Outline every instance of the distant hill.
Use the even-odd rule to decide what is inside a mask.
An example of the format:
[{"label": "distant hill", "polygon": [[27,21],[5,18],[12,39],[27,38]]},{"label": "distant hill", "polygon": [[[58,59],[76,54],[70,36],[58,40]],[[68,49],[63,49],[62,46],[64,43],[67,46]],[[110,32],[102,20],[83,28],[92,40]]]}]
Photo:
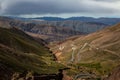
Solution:
[{"label": "distant hill", "polygon": [[99,18],[87,17],[70,17],[72,18],[67,18],[67,20],[77,20],[85,22],[95,22],[102,23],[110,25],[116,24],[120,22],[120,18],[107,18],[103,17]]},{"label": "distant hill", "polygon": [[37,20],[41,19],[39,20],[52,21],[63,21],[68,20],[72,20],[76,21],[74,20],[85,22],[94,22],[103,23],[108,25],[112,25],[120,22],[120,18],[107,18],[103,17],[99,18],[87,17],[73,17],[67,18],[53,17],[38,17],[36,18],[28,18],[31,19],[39,19]]},{"label": "distant hill", "polygon": [[[35,37],[39,36],[41,38],[47,41],[47,42],[56,41],[60,41],[72,36],[76,35],[87,34],[95,32],[109,26],[110,25],[103,24],[105,23],[91,22],[87,22],[75,21],[71,20],[59,21],[45,21],[27,20],[28,21],[21,20],[17,18],[8,19],[4,17],[1,17],[0,19],[0,23],[1,25],[0,26],[5,27],[16,27],[26,32]],[[5,25],[7,26],[4,26]]]},{"label": "distant hill", "polygon": [[39,18],[28,18],[31,19],[39,19],[49,21],[64,21],[65,19],[64,18],[56,17],[39,17],[41,18],[37,17]]},{"label": "distant hill", "polygon": [[[120,32],[120,24],[118,24],[113,26],[102,30],[85,36],[77,36],[70,38],[69,39],[62,42],[56,43],[56,45],[50,45],[51,50],[54,52],[57,57],[58,61],[63,62],[66,64],[73,64],[76,68],[80,66],[83,66],[91,69],[91,71],[96,71],[96,70],[102,74],[107,74],[115,67],[120,64]],[[104,72],[101,72],[102,71]]]},{"label": "distant hill", "polygon": [[45,42],[39,41],[39,42],[35,40],[31,37],[26,34],[22,31],[18,29],[14,28],[10,28],[8,29],[4,28],[0,28],[0,80],[11,80],[13,74],[17,73],[16,72],[20,74],[21,73],[25,75],[24,71],[32,71],[33,73],[46,74],[52,73],[56,73],[61,66],[54,61],[55,59],[54,55],[50,53],[52,52],[43,44]]}]

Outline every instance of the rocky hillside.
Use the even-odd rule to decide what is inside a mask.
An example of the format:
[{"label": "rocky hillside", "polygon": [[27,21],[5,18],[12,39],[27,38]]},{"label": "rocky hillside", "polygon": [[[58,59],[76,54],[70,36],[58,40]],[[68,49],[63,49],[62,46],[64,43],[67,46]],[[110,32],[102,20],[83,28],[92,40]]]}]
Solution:
[{"label": "rocky hillside", "polygon": [[85,34],[83,32],[77,31],[74,30],[68,27],[64,27],[55,25],[45,24],[47,23],[43,24],[40,24],[32,22],[25,22],[14,19],[3,17],[1,17],[0,20],[0,26],[3,27],[15,27],[20,29],[26,32],[34,37],[38,37],[39,39],[39,37],[47,41],[48,42],[54,41],[59,40],[57,41],[63,40],[68,37],[75,35],[81,34]]},{"label": "rocky hillside", "polygon": [[58,61],[67,64],[72,64],[76,66],[77,67],[81,66],[88,67],[94,71],[98,70],[97,71],[102,74],[106,73],[106,74],[110,72],[115,66],[119,65],[120,61],[120,29],[120,24],[118,24],[111,27],[105,29],[101,31],[96,32],[85,36],[77,36],[70,38],[67,40],[63,42],[61,42],[54,44],[50,44],[50,47],[51,49],[57,57]]},{"label": "rocky hillside", "polygon": [[21,25],[13,24],[15,23],[11,23],[9,24],[15,27],[15,25],[22,30],[26,32],[31,35],[31,34],[35,34],[33,35],[37,37],[38,34],[38,38],[39,37],[43,39],[48,42],[59,40],[60,42],[60,40],[64,40],[65,38],[75,35],[82,34],[84,34],[78,31],[75,31],[66,27],[67,28],[53,26],[51,25],[52,26],[48,25],[42,25],[31,23],[22,23]]},{"label": "rocky hillside", "polygon": [[93,22],[88,22],[76,21],[70,20],[67,20],[63,21],[40,21],[39,24],[46,25],[44,24],[51,25],[59,27],[69,28],[75,31],[78,31],[84,33],[92,33],[102,29],[108,26],[110,25],[108,25],[103,23]]},{"label": "rocky hillside", "polygon": [[64,40],[69,37],[76,35],[86,34],[94,32],[102,29],[108,26],[108,25],[102,23],[94,22],[89,22],[73,21],[44,21],[34,20],[30,21],[29,19],[29,21],[25,21],[25,22],[15,19],[8,18],[4,17],[0,17],[0,25],[7,25],[5,26],[1,26],[4,27],[15,27],[19,28],[24,31],[29,33],[31,35],[32,33],[32,36],[37,37],[37,36],[47,41],[47,42],[56,41],[56,40],[59,41]]},{"label": "rocky hillside", "polygon": [[[11,80],[12,75],[18,73],[18,75],[14,75],[14,77],[19,75],[20,74],[27,75],[23,72],[28,71],[30,71],[34,73],[44,74],[55,73],[58,71],[58,68],[62,67],[62,66],[58,64],[54,61],[55,59],[54,55],[50,53],[52,52],[43,44],[44,43],[39,41],[39,42],[35,40],[31,37],[26,34],[22,31],[15,28],[10,28],[8,29],[4,28],[0,28],[0,80]],[[16,79],[14,80],[19,80],[17,79]],[[19,77],[20,79],[20,76]]]}]

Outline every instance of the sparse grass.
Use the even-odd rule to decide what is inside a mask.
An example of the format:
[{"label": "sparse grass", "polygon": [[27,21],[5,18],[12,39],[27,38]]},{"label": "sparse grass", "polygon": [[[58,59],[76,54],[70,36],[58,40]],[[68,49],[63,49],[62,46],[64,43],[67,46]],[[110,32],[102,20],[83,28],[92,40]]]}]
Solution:
[{"label": "sparse grass", "polygon": [[[63,44],[65,45],[65,50],[62,51],[62,56],[57,57],[59,58],[63,57],[62,62],[64,61],[65,64],[67,64],[71,57],[72,52],[70,44],[71,46],[72,42],[77,48],[75,52],[75,61],[69,65],[67,66],[70,66],[75,69],[72,71],[71,69],[69,72],[69,73],[73,75],[80,72],[80,71],[84,71],[89,72],[89,71],[96,72],[96,74],[103,75],[109,74],[114,67],[120,64],[120,36],[119,38],[120,32],[120,24],[114,26],[113,27],[107,28],[101,31],[93,33],[94,34],[90,34],[83,37],[79,37],[73,40],[69,40],[62,43]],[[85,43],[86,43],[90,44],[88,45],[83,49],[81,50],[80,55],[81,60],[80,61],[76,60],[78,59],[78,55],[77,54],[80,49]],[[78,66],[82,66],[82,70],[80,70],[79,71]],[[52,48],[53,46],[56,50],[57,47],[53,45]],[[77,71],[74,74],[74,70]],[[77,64],[78,63],[80,64]]]},{"label": "sparse grass", "polygon": [[14,71],[23,72],[25,70],[31,70],[35,72],[43,74],[42,73],[48,74],[46,73],[55,73],[59,70],[58,69],[63,67],[62,65],[57,63],[53,61],[52,62],[53,58],[53,57],[51,53],[49,53],[49,50],[44,47],[45,46],[36,41],[31,37],[27,35],[23,32],[19,30],[15,29],[10,29],[0,28],[0,44],[4,45],[6,47],[0,46],[0,63],[5,65],[6,67],[10,68]]},{"label": "sparse grass", "polygon": [[91,68],[100,69],[101,67],[100,63],[79,63],[78,65],[80,66],[87,67]]}]

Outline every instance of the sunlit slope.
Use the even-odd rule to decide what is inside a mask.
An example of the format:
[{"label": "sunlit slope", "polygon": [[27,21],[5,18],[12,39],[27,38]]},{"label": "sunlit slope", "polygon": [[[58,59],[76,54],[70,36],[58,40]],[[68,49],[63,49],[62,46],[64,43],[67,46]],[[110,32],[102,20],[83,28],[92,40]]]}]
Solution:
[{"label": "sunlit slope", "polygon": [[95,33],[84,36],[78,37],[80,36],[74,37],[72,38],[60,43],[53,45],[52,44],[50,45],[52,52],[53,50],[56,56],[57,56],[58,60],[62,62],[66,63],[70,64],[68,63],[87,64],[98,64],[104,68],[107,69],[109,68],[110,69],[114,67],[120,63],[120,24],[117,24],[117,25],[107,28],[101,31],[95,32]]}]

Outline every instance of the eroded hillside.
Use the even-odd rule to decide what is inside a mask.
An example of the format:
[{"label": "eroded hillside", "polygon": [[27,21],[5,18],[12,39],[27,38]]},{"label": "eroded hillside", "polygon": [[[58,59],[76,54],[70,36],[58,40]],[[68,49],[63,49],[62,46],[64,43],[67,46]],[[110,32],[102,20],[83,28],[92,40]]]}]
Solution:
[{"label": "eroded hillside", "polygon": [[0,26],[3,27],[16,27],[26,32],[30,35],[34,37],[38,37],[43,39],[48,42],[59,41],[65,40],[67,38],[72,36],[79,35],[88,34],[102,29],[109,26],[109,25],[103,23],[95,22],[86,22],[70,20],[62,21],[44,21],[34,20],[30,21],[32,20],[24,21],[20,20],[6,17],[0,17]]},{"label": "eroded hillside", "polygon": [[58,61],[69,65],[71,64],[77,68],[79,70],[78,68],[81,66],[89,68],[92,72],[98,71],[95,73],[99,72],[101,74],[108,74],[115,66],[119,65],[120,61],[120,29],[120,24],[118,24],[111,27],[105,29],[101,31],[96,32],[85,36],[77,36],[67,40],[63,42],[61,42],[54,44],[50,44],[50,47],[51,49],[57,57]]}]

